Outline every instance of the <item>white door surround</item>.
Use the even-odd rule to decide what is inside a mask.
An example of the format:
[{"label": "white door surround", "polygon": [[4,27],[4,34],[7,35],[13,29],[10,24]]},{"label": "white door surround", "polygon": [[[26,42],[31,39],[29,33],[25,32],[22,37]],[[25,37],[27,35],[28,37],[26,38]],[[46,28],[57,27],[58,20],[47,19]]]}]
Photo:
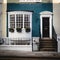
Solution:
[{"label": "white door surround", "polygon": [[43,35],[42,23],[42,22],[43,19],[41,18],[45,17],[49,17],[49,37],[48,38],[52,39],[52,12],[46,11],[44,11],[40,13],[40,26],[41,32],[40,30],[41,34],[41,38],[44,38]]}]

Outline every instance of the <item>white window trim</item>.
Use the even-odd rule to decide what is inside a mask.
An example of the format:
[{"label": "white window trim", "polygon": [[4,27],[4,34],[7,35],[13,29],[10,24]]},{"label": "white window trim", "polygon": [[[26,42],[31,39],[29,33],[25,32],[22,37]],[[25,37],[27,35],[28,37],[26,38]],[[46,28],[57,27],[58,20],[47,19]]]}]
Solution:
[{"label": "white window trim", "polygon": [[[31,18],[30,19],[31,24],[32,23],[31,19],[32,19],[32,12],[20,11],[11,11],[13,12],[8,12],[8,17],[9,19],[11,14],[14,14],[15,16],[15,23],[16,21],[16,14],[23,14],[23,18],[25,13],[26,14],[29,14]],[[9,24],[10,20],[10,18],[8,23],[9,25],[10,23]],[[30,28],[32,26],[30,23]],[[24,27],[24,23],[23,24],[23,29]],[[23,23],[24,22],[24,18],[23,19]],[[16,28],[16,23],[15,26]],[[7,26],[9,27],[10,25]]]},{"label": "white window trim", "polygon": [[41,34],[41,38],[43,38],[43,37],[42,33],[43,35],[42,31],[43,33],[42,29],[43,31],[42,26],[42,18],[45,17],[49,17],[49,24],[50,22],[49,27],[50,25],[49,30],[50,28],[49,32],[50,30],[49,35],[50,33],[49,38],[52,39],[52,13],[48,11],[43,11],[45,12],[41,12],[40,15],[40,22]]},{"label": "white window trim", "polygon": [[[8,12],[8,20],[9,18],[8,25],[8,29],[10,25],[9,26],[10,16],[11,14],[15,14],[15,17],[17,13],[18,14],[23,14],[24,17],[24,14],[29,14],[30,16],[30,24],[31,22],[30,26],[31,30],[28,34],[27,32],[28,35],[30,33],[31,34],[30,39],[32,39],[32,12],[22,11],[11,11],[13,12]],[[24,27],[22,32],[25,32],[25,31]],[[15,18],[15,20],[16,20],[16,16]],[[9,32],[9,30],[7,31]],[[15,27],[16,29],[16,26]],[[15,31],[16,33],[16,30]],[[9,34],[10,33],[8,33],[8,34]],[[20,34],[21,34],[21,33],[20,32]],[[27,33],[25,33],[25,34],[26,34]],[[24,37],[25,37],[25,36],[24,35]],[[11,38],[12,38],[12,37],[11,36]],[[20,37],[19,36],[19,38],[20,38]],[[28,38],[28,37],[27,36],[27,38]],[[16,21],[15,21],[15,22],[16,22]]]},{"label": "white window trim", "polygon": [[43,0],[19,0],[19,2],[41,2]]}]

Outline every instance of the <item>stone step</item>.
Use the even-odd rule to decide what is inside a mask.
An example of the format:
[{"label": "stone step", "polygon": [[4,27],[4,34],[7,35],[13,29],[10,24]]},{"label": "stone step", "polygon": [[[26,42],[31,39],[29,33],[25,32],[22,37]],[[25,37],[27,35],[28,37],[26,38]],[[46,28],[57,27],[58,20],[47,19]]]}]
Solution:
[{"label": "stone step", "polygon": [[49,48],[47,47],[52,48],[56,48],[58,46],[50,46],[52,45],[48,46],[44,45],[46,46],[40,46],[40,48],[45,48],[43,47]]},{"label": "stone step", "polygon": [[40,51],[56,51],[56,48],[41,48]]},{"label": "stone step", "polygon": [[50,39],[51,40],[47,40],[43,39],[45,40],[40,39],[40,43],[42,41],[54,42],[56,42],[56,40]]},{"label": "stone step", "polygon": [[43,39],[45,40],[40,40],[40,44],[51,44],[49,45],[54,44],[56,45],[58,43],[54,40],[49,39],[51,40],[47,40]]},{"label": "stone step", "polygon": [[56,46],[56,43],[49,43],[43,42],[39,44],[41,45],[45,46],[43,45],[48,46],[46,45],[51,46]]},{"label": "stone step", "polygon": [[40,39],[40,51],[56,51],[57,49],[57,41],[53,39]]},{"label": "stone step", "polygon": [[40,42],[52,42],[52,43],[57,41],[51,40],[40,40]]}]

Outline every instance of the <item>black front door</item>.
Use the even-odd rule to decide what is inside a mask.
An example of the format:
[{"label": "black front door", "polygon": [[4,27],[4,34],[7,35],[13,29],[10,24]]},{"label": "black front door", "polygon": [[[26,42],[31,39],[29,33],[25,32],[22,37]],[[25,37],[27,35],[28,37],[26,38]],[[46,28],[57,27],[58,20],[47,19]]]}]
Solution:
[{"label": "black front door", "polygon": [[42,20],[42,28],[43,30],[42,29],[43,37],[49,37],[49,17],[43,17]]}]

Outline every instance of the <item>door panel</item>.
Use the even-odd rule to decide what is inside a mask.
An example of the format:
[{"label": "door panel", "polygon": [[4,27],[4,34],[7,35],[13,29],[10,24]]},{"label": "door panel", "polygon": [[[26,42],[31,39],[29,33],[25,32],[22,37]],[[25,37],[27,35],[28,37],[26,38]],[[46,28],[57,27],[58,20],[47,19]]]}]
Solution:
[{"label": "door panel", "polygon": [[49,37],[49,17],[43,17],[42,20],[42,27],[43,31],[42,29],[43,33],[42,31],[43,34],[43,37]]}]

